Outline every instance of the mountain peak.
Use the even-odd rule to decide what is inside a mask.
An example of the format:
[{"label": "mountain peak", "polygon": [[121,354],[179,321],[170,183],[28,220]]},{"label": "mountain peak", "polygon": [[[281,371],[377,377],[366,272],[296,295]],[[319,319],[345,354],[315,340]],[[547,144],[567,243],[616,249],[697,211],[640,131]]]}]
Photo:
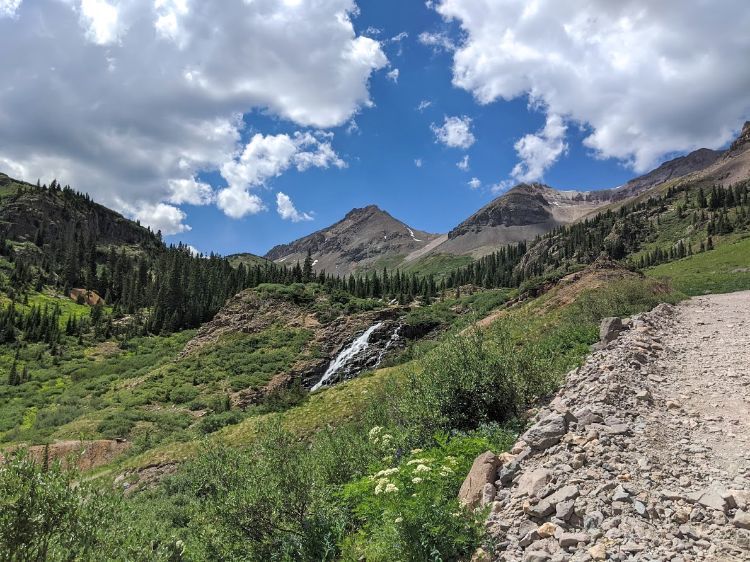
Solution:
[{"label": "mountain peak", "polygon": [[293,263],[303,260],[309,250],[313,258],[315,269],[338,274],[347,274],[357,270],[382,267],[386,264],[390,267],[396,265],[407,255],[421,249],[435,239],[436,235],[413,229],[376,205],[368,205],[361,208],[355,208],[348,212],[342,220],[330,226],[291,243],[274,247],[267,253],[265,257],[278,263]]},{"label": "mountain peak", "polygon": [[361,220],[361,219],[369,216],[384,215],[390,216],[388,213],[376,205],[371,204],[361,208],[354,208],[345,215],[344,219],[354,219]]}]

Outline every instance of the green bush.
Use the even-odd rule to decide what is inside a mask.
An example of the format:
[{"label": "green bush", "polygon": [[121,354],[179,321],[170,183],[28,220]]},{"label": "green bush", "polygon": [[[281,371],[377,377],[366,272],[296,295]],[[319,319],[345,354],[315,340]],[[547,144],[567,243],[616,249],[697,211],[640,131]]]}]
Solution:
[{"label": "green bush", "polygon": [[0,464],[0,561],[48,561],[151,560],[176,561],[182,559],[183,547],[179,541],[166,535],[158,536],[159,525],[148,517],[148,512],[133,513],[121,497],[109,490],[96,488],[82,479],[77,471],[63,468],[56,462],[47,467],[41,466],[30,459],[23,450]]},{"label": "green bush", "polygon": [[[440,439],[438,446],[427,450],[414,449],[397,464],[380,470],[345,487],[343,496],[352,510],[358,530],[344,540],[342,556],[344,560],[367,560],[373,562],[443,560],[467,559],[480,542],[484,514],[462,509],[457,499],[458,490],[474,458],[491,446],[486,439],[472,437]],[[371,439],[387,453],[393,438],[383,427],[375,426],[370,433]]]},{"label": "green bush", "polygon": [[467,334],[454,335],[424,359],[424,368],[418,372],[412,371],[408,376],[395,402],[393,414],[397,424],[408,428],[411,443],[424,443],[437,433],[455,430],[466,431],[485,423],[506,421],[514,417],[518,411],[531,397],[547,391],[548,363],[535,346],[527,345],[523,353],[519,353],[509,335],[496,333],[490,341],[483,331],[474,330]]},{"label": "green bush", "polygon": [[237,412],[228,411],[220,413],[213,414],[203,417],[197,426],[199,431],[205,434],[213,433],[226,426],[235,424],[242,420],[242,416]]}]

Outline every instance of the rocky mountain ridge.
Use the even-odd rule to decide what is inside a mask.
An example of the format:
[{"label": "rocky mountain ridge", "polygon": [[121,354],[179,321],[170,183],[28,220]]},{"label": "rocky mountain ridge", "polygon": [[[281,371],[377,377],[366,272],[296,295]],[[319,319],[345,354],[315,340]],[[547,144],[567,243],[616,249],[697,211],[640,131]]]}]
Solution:
[{"label": "rocky mountain ridge", "polygon": [[[667,304],[623,322],[610,318],[602,323],[602,342],[583,366],[569,373],[565,384],[548,406],[538,412],[533,425],[523,434],[510,452],[496,457],[490,451],[477,458],[459,496],[465,506],[491,506],[486,527],[496,549],[478,550],[473,560],[553,562],[603,560],[750,560],[750,459],[746,455],[750,433],[750,380],[744,367],[749,359],[750,292],[695,298],[675,308]],[[708,340],[733,341],[735,345],[707,347]]]},{"label": "rocky mountain ridge", "polygon": [[414,229],[374,205],[370,205],[363,208],[356,208],[349,212],[341,221],[291,243],[274,247],[264,257],[275,262],[292,265],[298,261],[302,264],[309,250],[314,261],[314,268],[319,271],[324,270],[329,274],[346,275],[356,270],[379,269],[393,261],[423,248],[435,239],[437,235]]},{"label": "rocky mountain ridge", "polygon": [[728,152],[700,149],[665,162],[655,169],[616,188],[584,191],[560,190],[541,183],[521,183],[496,198],[445,234],[437,235],[415,230],[373,205],[350,211],[342,221],[291,243],[274,247],[265,257],[278,263],[302,263],[309,249],[315,262],[315,269],[341,275],[387,265],[393,267],[415,262],[427,256],[438,254],[484,256],[507,244],[531,240],[560,226],[573,223],[593,215],[610,204],[625,202],[656,187],[683,177],[713,171],[713,178],[722,174],[733,177],[750,175],[750,156],[745,170],[745,157],[731,161],[732,172],[726,172],[721,165],[731,155],[744,154],[750,137],[749,123]]}]

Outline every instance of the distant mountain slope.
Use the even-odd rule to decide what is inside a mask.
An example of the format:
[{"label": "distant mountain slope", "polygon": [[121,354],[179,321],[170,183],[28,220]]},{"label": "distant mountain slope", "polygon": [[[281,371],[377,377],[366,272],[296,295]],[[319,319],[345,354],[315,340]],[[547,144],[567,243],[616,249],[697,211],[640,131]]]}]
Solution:
[{"label": "distant mountain slope", "polygon": [[725,153],[711,165],[700,171],[698,177],[712,181],[722,185],[727,186],[750,178],[750,121],[746,121],[740,134]]},{"label": "distant mountain slope", "polygon": [[722,157],[725,152],[701,148],[687,155],[667,161],[655,169],[643,175],[633,179],[618,188],[611,190],[613,199],[622,199],[640,193],[657,185],[709,167]]},{"label": "distant mountain slope", "polygon": [[542,184],[535,183],[518,185],[505,194],[495,199],[449,232],[447,240],[435,249],[433,253],[485,255],[506,244],[532,239],[538,235],[546,233],[560,225],[573,222],[600,207],[606,200],[602,200],[596,192],[559,191]]},{"label": "distant mountain slope", "polygon": [[707,169],[724,160],[726,153],[705,149],[699,149],[687,155],[665,162],[657,168],[616,188],[590,191],[561,191],[542,184],[520,184],[488,204],[449,232],[447,240],[429,251],[434,254],[469,254],[475,256],[485,255],[506,244],[532,239],[559,226],[573,223],[596,213],[610,203],[625,201],[665,182]]},{"label": "distant mountain slope", "polygon": [[278,263],[293,264],[298,260],[301,264],[310,250],[314,263],[314,268],[331,274],[346,275],[353,272],[386,266],[393,267],[401,263],[406,255],[419,250],[431,243],[437,235],[414,229],[374,205],[353,209],[340,221],[329,227],[316,232],[291,243],[274,247],[264,257]]},{"label": "distant mountain slope", "polygon": [[271,263],[268,259],[254,254],[245,252],[246,253],[239,253],[226,256],[226,258],[232,267],[237,268],[241,264],[247,267],[252,267],[258,265],[262,266]]}]

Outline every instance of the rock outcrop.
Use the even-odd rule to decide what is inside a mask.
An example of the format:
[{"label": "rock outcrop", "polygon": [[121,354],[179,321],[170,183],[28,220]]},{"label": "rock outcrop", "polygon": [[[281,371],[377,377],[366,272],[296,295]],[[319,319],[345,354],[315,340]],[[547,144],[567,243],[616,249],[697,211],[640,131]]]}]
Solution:
[{"label": "rock outcrop", "polygon": [[[531,425],[510,452],[514,456],[498,468],[494,500],[479,501],[492,506],[486,524],[491,546],[477,552],[475,560],[530,561],[648,560],[653,561],[723,560],[750,560],[750,374],[746,368],[750,359],[750,292],[697,299],[676,308],[666,304],[626,321],[622,329],[608,330],[617,323],[611,319],[603,329],[603,347],[591,354],[583,366],[569,373],[565,385],[548,406],[540,409]],[[728,344],[731,337],[736,347],[726,350],[705,347],[716,337],[714,345]]]}]

